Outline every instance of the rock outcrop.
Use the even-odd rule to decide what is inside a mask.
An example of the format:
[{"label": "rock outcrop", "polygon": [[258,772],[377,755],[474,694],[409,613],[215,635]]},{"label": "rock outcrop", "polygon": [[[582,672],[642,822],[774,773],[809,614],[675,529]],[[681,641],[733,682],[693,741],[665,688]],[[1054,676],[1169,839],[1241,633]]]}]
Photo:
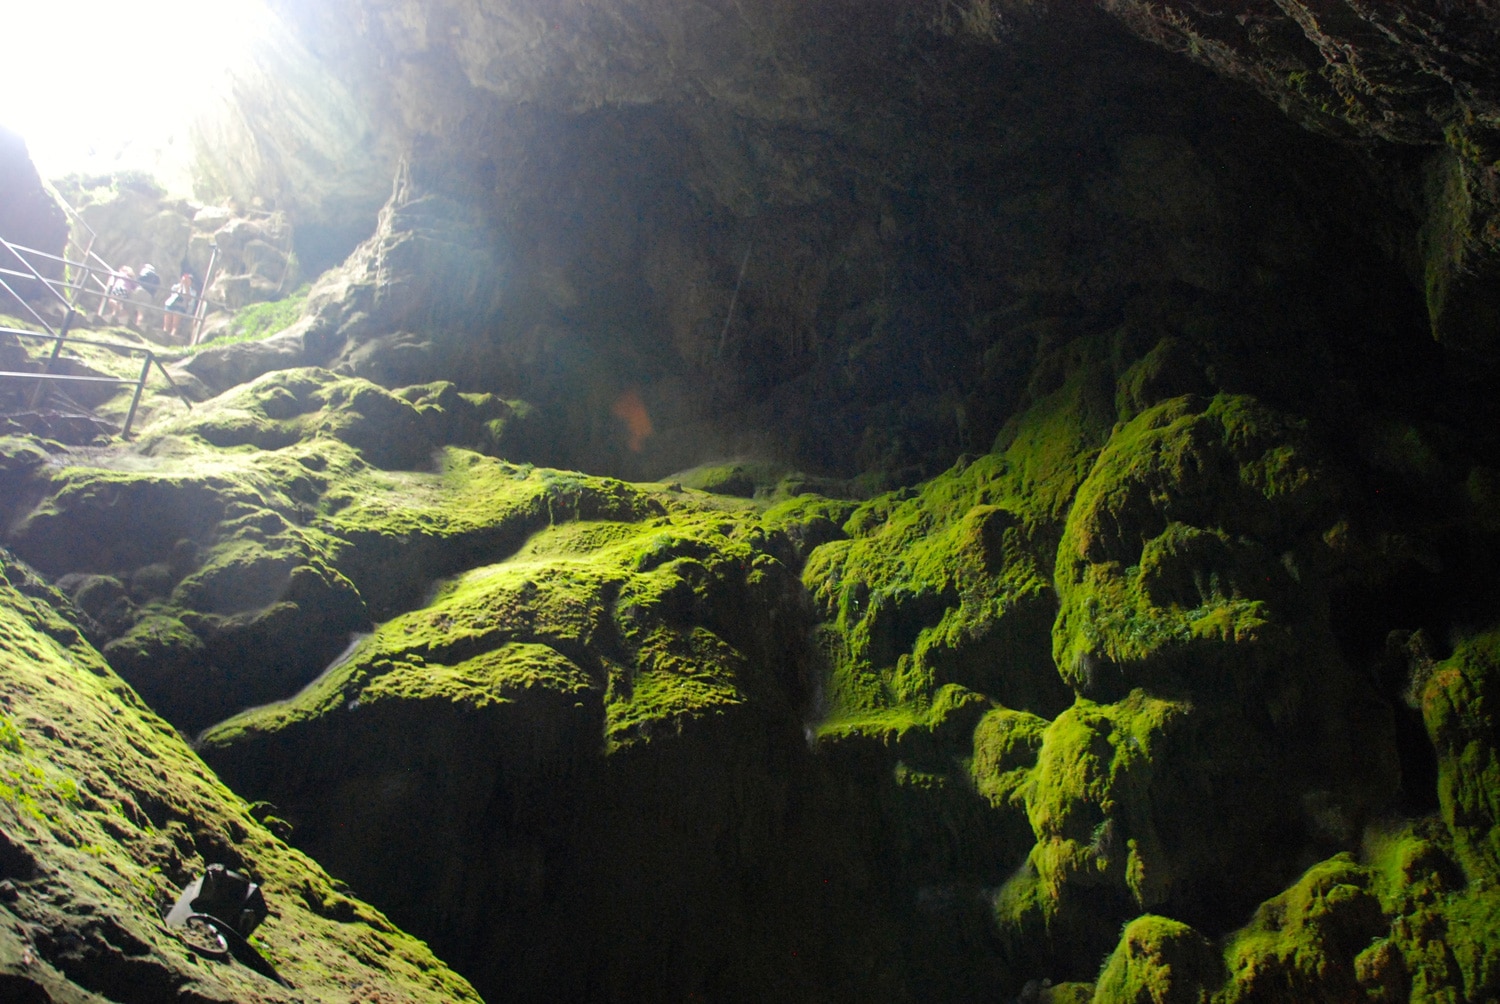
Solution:
[{"label": "rock outcrop", "polygon": [[1147,39],[1257,88],[1302,125],[1317,131],[1410,146],[1427,154],[1416,195],[1424,213],[1419,264],[1434,336],[1456,348],[1493,356],[1495,331],[1500,328],[1500,126],[1500,8],[1485,0],[1468,3],[1363,2],[1332,0],[1230,4],[1101,0],[1101,5]]}]

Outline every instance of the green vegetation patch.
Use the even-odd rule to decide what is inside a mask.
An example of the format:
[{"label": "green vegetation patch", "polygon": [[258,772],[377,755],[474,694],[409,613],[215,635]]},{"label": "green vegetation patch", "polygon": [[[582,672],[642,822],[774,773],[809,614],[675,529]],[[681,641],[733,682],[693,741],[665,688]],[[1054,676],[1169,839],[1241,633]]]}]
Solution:
[{"label": "green vegetation patch", "polygon": [[204,347],[256,340],[278,333],[294,325],[302,316],[311,287],[308,283],[283,299],[251,304],[236,311],[218,337],[188,351],[197,351]]},{"label": "green vegetation patch", "polygon": [[567,658],[549,646],[531,643],[507,643],[450,667],[434,664],[415,665],[404,662],[374,679],[360,693],[360,700],[371,703],[391,699],[412,701],[439,700],[456,702],[479,710],[491,703],[509,701],[537,687],[565,695],[580,696],[595,688],[595,682]]},{"label": "green vegetation patch", "polygon": [[[227,745],[310,721],[349,705],[417,695],[479,706],[519,689],[540,688],[602,708],[604,749],[616,749],[744,705],[752,696],[783,705],[790,699],[764,649],[775,640],[764,621],[796,580],[778,560],[757,552],[742,538],[741,527],[712,511],[661,516],[632,523],[593,520],[546,526],[506,561],[470,570],[445,581],[426,605],[384,622],[350,660],[296,698],[228,721],[204,737],[212,745]],[[542,472],[511,470],[531,491],[512,493],[531,513],[544,513],[551,477]],[[612,483],[600,478],[594,487],[602,496],[584,507],[607,503]],[[632,495],[618,496],[630,513]]]},{"label": "green vegetation patch", "polygon": [[1048,656],[1046,641],[1054,609],[1050,582],[1041,572],[1050,557],[1046,529],[1028,522],[1016,508],[1014,468],[1006,458],[992,455],[959,465],[917,490],[884,495],[855,509],[843,527],[848,538],[820,546],[809,558],[802,578],[827,622],[823,638],[833,669],[829,692],[830,713],[825,733],[851,727],[907,706],[906,715],[925,716],[939,687],[954,683],[988,695],[1007,705],[1055,713],[1067,703]]},{"label": "green vegetation patch", "polygon": [[1158,802],[1170,802],[1170,795],[1158,790],[1157,765],[1165,739],[1191,709],[1135,691],[1124,702],[1100,706],[1081,698],[1043,731],[1034,771],[1023,790],[1028,817],[1037,839],[1030,863],[1054,902],[1061,899],[1064,884],[1088,886],[1106,884],[1125,889],[1136,904],[1146,908],[1164,900],[1175,878],[1174,866],[1157,831],[1156,813],[1168,810]]},{"label": "green vegetation patch", "polygon": [[1489,632],[1465,640],[1450,658],[1434,666],[1420,689],[1421,707],[1427,728],[1438,754],[1438,794],[1442,815],[1452,834],[1461,864],[1473,882],[1491,887],[1500,884],[1500,632]]},{"label": "green vegetation patch", "polygon": [[1336,489],[1311,450],[1299,425],[1246,398],[1221,395],[1211,400],[1181,396],[1151,407],[1116,432],[1079,490],[1058,551],[1056,578],[1060,607],[1053,643],[1053,657],[1069,682],[1086,694],[1119,694],[1136,685],[1185,685],[1177,667],[1189,658],[1196,667],[1195,690],[1215,683],[1202,669],[1215,664],[1239,676],[1241,689],[1293,644],[1292,629],[1310,616],[1319,601],[1314,582],[1303,583],[1301,569],[1327,566],[1325,534],[1337,523]]},{"label": "green vegetation patch", "polygon": [[1108,959],[1096,985],[1093,1000],[1139,1004],[1202,1004],[1208,989],[1218,986],[1223,980],[1223,963],[1218,953],[1207,939],[1188,925],[1160,916],[1144,915],[1130,922],[1124,929],[1118,946]]}]

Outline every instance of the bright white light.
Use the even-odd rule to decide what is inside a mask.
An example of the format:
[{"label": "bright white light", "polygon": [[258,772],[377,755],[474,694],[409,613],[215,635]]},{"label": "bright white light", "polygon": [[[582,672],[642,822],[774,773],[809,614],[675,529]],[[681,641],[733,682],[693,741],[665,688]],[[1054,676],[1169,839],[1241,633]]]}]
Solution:
[{"label": "bright white light", "polygon": [[72,0],[64,4],[39,0],[4,0],[5,59],[0,71],[0,122],[23,136],[40,171],[47,177],[73,172],[104,172],[134,168],[171,176],[184,168],[187,159],[186,126],[220,87],[227,69],[243,59],[270,20],[259,0]]}]

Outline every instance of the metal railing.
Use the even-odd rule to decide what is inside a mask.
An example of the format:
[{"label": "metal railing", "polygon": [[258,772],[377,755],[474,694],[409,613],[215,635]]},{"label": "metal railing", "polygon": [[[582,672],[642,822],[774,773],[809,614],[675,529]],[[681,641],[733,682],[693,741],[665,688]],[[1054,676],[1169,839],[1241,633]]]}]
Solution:
[{"label": "metal railing", "polygon": [[[156,367],[190,411],[191,403],[163,366],[153,350],[142,347],[81,339],[68,335],[78,311],[52,284],[57,281],[46,279],[19,251],[29,251],[0,238],[0,245],[11,252],[28,270],[29,275],[4,268],[0,272],[20,275],[40,281],[67,308],[61,327],[56,329],[0,275],[0,288],[25,309],[45,330],[41,332],[0,326],[0,333],[18,337],[51,340],[54,344],[41,372],[21,371],[0,371],[0,378],[30,379],[38,382],[27,405],[33,410],[39,408],[44,397],[48,381],[66,381],[128,385],[133,384],[135,389],[121,432],[121,437],[128,437],[152,366]],[[139,375],[136,379],[52,373],[52,367],[60,356],[64,343],[97,347],[123,354],[142,354],[145,358]]]},{"label": "metal railing", "polygon": [[[0,327],[0,335],[53,341],[54,345],[42,372],[0,370],[0,378],[13,378],[39,381],[28,405],[33,411],[39,407],[47,381],[67,381],[98,384],[131,385],[135,388],[120,434],[124,438],[128,438],[151,369],[154,365],[190,411],[193,406],[151,349],[69,337],[65,332],[38,332],[8,327]],[[51,368],[59,357],[64,343],[102,348],[124,354],[142,354],[144,358],[140,374],[133,378],[51,373]]]},{"label": "metal railing", "polygon": [[[56,204],[63,210],[71,222],[63,258],[28,249],[32,253],[64,263],[78,281],[60,284],[71,291],[70,306],[80,307],[79,301],[85,292],[98,298],[93,312],[100,316],[106,303],[111,300],[110,289],[115,278],[121,277],[121,273],[93,250],[100,236],[51,182],[43,178],[43,187]],[[213,280],[220,253],[217,243],[213,243],[209,264],[198,291],[193,294],[195,305],[188,341],[188,346],[196,346],[200,342],[208,309],[227,310],[227,305],[207,298],[204,294]],[[78,261],[67,257],[68,249],[76,249]],[[154,304],[145,305],[160,313],[165,309]],[[80,232],[87,237],[80,241]],[[288,253],[288,268],[290,263],[290,247]]]},{"label": "metal railing", "polygon": [[[0,267],[0,275],[41,282],[49,289],[62,306],[98,316],[107,302],[114,300],[129,303],[129,309],[150,311],[159,315],[168,314],[168,308],[153,301],[144,303],[111,293],[110,283],[121,274],[106,265],[99,267],[9,242],[0,237],[0,246],[11,252],[28,270],[24,271]],[[228,310],[225,305],[194,292],[194,312],[189,316],[192,323],[187,345],[196,345],[208,309]],[[31,258],[61,263],[85,281],[79,282],[46,277],[32,264]],[[98,306],[91,312],[79,302],[84,293],[99,297]],[[215,247],[210,269],[216,261],[218,252]],[[71,296],[62,294],[61,290],[68,290]]]}]

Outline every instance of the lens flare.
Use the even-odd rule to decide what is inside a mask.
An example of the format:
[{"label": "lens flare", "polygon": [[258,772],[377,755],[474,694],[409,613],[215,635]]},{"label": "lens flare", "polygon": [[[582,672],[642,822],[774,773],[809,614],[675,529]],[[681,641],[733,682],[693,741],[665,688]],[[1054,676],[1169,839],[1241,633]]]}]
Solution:
[{"label": "lens flare", "polygon": [[639,452],[643,449],[645,441],[655,432],[647,408],[636,390],[632,389],[623,393],[616,399],[611,408],[611,414],[624,423],[628,436],[628,448],[633,452]]}]

